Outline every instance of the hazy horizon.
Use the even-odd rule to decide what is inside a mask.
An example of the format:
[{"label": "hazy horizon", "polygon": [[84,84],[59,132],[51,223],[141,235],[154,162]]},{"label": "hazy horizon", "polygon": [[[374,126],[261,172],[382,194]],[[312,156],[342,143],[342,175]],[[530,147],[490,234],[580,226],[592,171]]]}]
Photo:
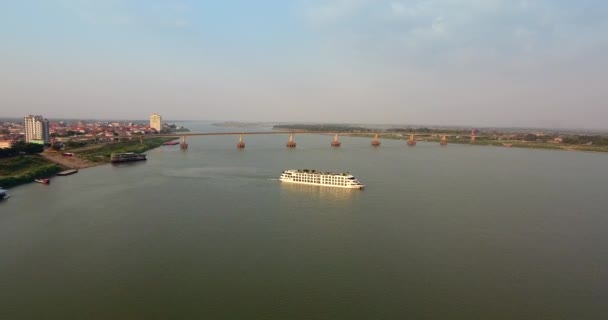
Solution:
[{"label": "hazy horizon", "polygon": [[26,114],[41,114],[48,118],[145,119],[154,111],[167,119],[215,121],[392,124],[422,124],[442,126],[509,127],[601,130],[608,128],[607,90],[603,88],[608,78],[608,63],[605,54],[608,44],[608,3],[599,0],[567,1],[447,0],[373,1],[369,0],[223,1],[92,1],[80,0],[36,1],[27,0],[0,4],[0,117],[21,117]]}]

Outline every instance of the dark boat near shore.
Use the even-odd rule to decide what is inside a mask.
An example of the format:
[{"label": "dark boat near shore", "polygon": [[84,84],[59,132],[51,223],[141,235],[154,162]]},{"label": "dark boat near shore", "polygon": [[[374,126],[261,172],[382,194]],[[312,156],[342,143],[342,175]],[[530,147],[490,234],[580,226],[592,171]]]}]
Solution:
[{"label": "dark boat near shore", "polygon": [[7,190],[0,188],[0,201],[9,197],[8,192]]},{"label": "dark boat near shore", "polygon": [[145,154],[129,153],[112,153],[110,161],[113,163],[129,162],[134,161],[147,160],[147,156]]}]

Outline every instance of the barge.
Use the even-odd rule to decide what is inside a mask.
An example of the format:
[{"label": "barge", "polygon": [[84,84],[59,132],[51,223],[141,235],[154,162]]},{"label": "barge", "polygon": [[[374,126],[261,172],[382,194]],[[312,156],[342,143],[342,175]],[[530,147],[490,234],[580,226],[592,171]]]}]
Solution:
[{"label": "barge", "polygon": [[132,153],[115,153],[111,154],[110,162],[114,163],[129,162],[136,161],[147,160],[147,158],[146,154],[142,154],[134,153],[130,152]]},{"label": "barge", "polygon": [[57,173],[57,176],[65,176],[77,173],[79,171],[76,169],[73,169],[69,170],[63,171],[59,173]]}]

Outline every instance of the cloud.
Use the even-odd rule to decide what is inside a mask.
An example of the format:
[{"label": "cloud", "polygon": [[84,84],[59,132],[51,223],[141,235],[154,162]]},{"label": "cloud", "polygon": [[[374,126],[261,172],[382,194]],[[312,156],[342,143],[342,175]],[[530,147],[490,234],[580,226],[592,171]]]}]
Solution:
[{"label": "cloud", "polygon": [[309,21],[331,42],[341,43],[353,50],[371,53],[391,53],[395,56],[406,56],[410,58],[441,59],[452,56],[462,56],[463,52],[477,51],[486,55],[509,56],[545,55],[565,57],[575,52],[606,44],[607,39],[604,35],[608,32],[608,3],[589,0],[575,2],[546,0],[531,1],[527,0],[382,0],[375,1],[353,0],[316,1],[308,11]]}]

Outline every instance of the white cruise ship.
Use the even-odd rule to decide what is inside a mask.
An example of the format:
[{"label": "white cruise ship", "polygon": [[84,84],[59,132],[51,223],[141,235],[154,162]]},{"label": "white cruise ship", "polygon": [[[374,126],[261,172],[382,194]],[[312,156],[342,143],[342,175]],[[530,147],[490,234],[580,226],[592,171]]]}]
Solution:
[{"label": "white cruise ship", "polygon": [[361,183],[353,176],[347,173],[338,173],[320,172],[313,170],[304,169],[302,170],[287,170],[282,172],[279,180],[282,182],[315,185],[335,187],[355,189],[362,189],[366,186]]}]

